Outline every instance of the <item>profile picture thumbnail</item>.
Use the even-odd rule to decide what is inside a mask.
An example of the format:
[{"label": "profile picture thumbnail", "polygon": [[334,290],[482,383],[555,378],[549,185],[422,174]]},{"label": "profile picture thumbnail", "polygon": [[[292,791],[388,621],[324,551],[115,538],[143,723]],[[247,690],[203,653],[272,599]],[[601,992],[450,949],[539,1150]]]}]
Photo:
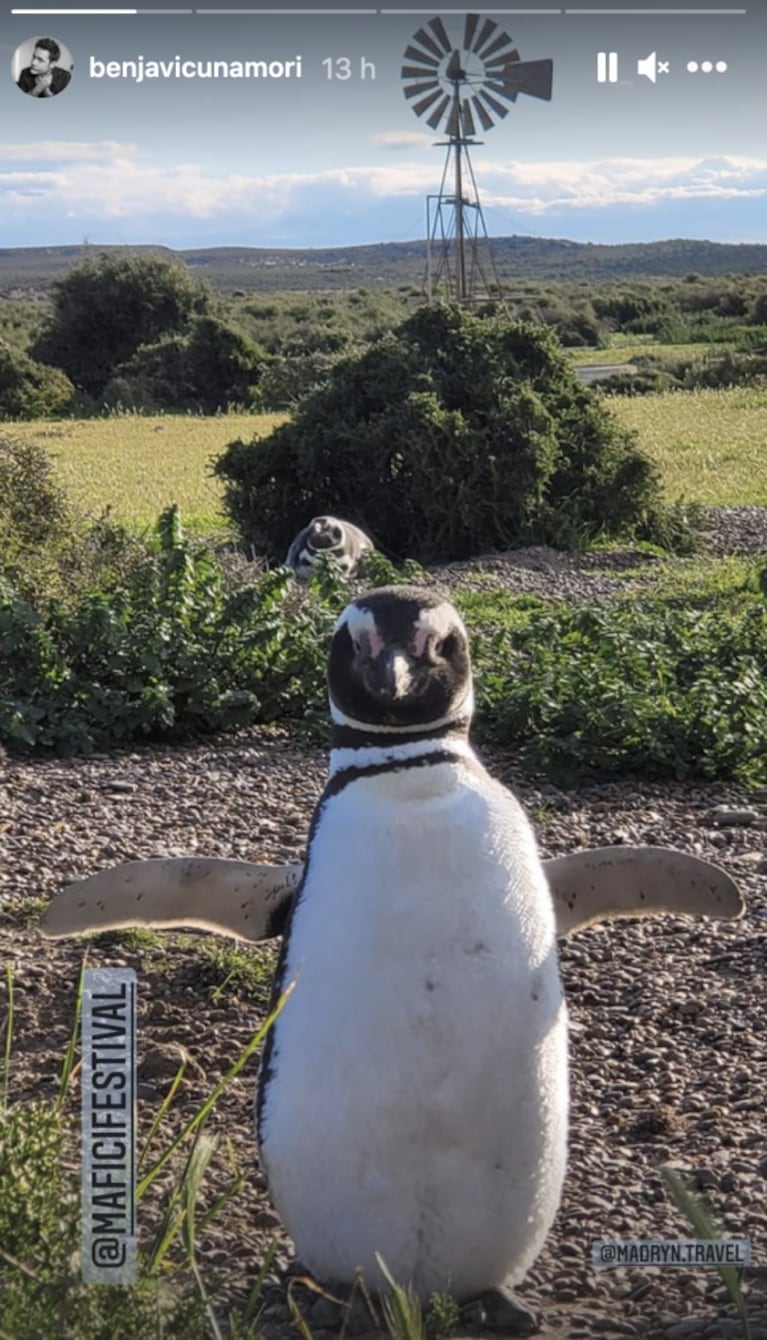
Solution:
[{"label": "profile picture thumbnail", "polygon": [[54,38],[47,36],[38,36],[27,40],[19,45],[14,53],[12,61],[12,74],[18,88],[30,97],[51,98],[62,92],[71,81],[73,65],[72,57],[68,49]]}]

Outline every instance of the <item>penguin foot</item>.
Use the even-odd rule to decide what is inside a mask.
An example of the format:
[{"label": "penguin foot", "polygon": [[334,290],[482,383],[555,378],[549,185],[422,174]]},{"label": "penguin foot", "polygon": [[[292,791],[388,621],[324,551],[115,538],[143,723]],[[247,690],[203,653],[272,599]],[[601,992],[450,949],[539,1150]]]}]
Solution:
[{"label": "penguin foot", "polygon": [[532,1335],[539,1331],[542,1320],[541,1315],[532,1311],[516,1298],[511,1289],[504,1285],[489,1290],[464,1304],[461,1310],[461,1320],[469,1324],[479,1326],[486,1330],[517,1336]]}]

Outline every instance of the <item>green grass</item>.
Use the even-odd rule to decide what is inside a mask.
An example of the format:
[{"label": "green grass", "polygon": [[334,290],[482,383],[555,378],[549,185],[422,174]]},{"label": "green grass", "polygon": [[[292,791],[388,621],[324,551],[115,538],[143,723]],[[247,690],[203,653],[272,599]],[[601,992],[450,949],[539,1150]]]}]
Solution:
[{"label": "green grass", "polygon": [[[110,505],[115,519],[135,527],[153,526],[160,511],[174,501],[179,502],[185,523],[193,532],[224,532],[228,525],[220,507],[221,487],[209,474],[209,462],[234,439],[268,435],[287,416],[234,414],[207,418],[194,416],[118,417],[104,419],[15,423],[6,430],[14,437],[40,442],[52,455],[55,471],[74,503],[95,514]],[[661,467],[666,496],[707,503],[767,503],[767,390],[737,388],[614,398],[610,403],[623,422],[637,430],[641,446]],[[577,361],[623,361],[635,356],[641,346],[624,345],[619,349],[578,352]],[[685,346],[669,347],[669,355],[686,352]]]},{"label": "green grass", "polygon": [[286,416],[233,414],[222,416],[120,416],[98,419],[16,423],[7,429],[8,436],[39,442],[50,452],[57,476],[75,504],[96,514],[109,504],[116,520],[137,527],[153,525],[159,512],[175,501],[180,505],[186,526],[195,531],[220,530],[226,523],[220,508],[221,484],[209,475],[210,458],[220,454],[232,439],[266,435]]},{"label": "green grass", "polygon": [[760,560],[737,556],[729,556],[712,560],[709,555],[669,559],[661,554],[658,563],[617,569],[612,568],[606,563],[604,568],[594,569],[629,588],[640,580],[643,597],[667,600],[672,603],[688,605],[705,605],[713,599],[727,594],[735,596],[756,590]]},{"label": "green grass", "polygon": [[193,1340],[257,1340],[260,1296],[274,1253],[269,1250],[246,1305],[229,1315],[225,1333],[218,1315],[219,1307],[200,1268],[197,1245],[210,1220],[224,1211],[247,1177],[234,1163],[228,1143],[224,1155],[231,1180],[203,1213],[198,1206],[202,1185],[217,1153],[217,1140],[204,1129],[214,1106],[261,1043],[290,989],[203,1104],[197,1108],[178,1134],[171,1138],[164,1122],[182,1083],[187,1062],[183,1062],[153,1120],[139,1157],[138,1204],[166,1169],[173,1174],[160,1185],[159,1208],[155,1197],[155,1223],[148,1226],[146,1213],[140,1214],[139,1279],[133,1286],[95,1288],[82,1284],[78,1251],[80,1240],[80,1185],[74,1168],[78,1132],[72,1086],[83,977],[76,1002],[76,1023],[62,1069],[59,1098],[15,1103],[9,1070],[13,1038],[13,973],[8,969],[5,985],[5,1018],[2,1024],[3,1077],[0,1114],[0,1336],[21,1340],[68,1335],[81,1340],[158,1340],[175,1334]]},{"label": "green grass", "polygon": [[[676,344],[660,344],[651,336],[643,337],[630,335],[621,338],[616,336],[609,346],[602,348],[583,348],[568,350],[568,354],[575,366],[588,365],[614,365],[632,363],[637,357],[651,355],[669,363],[686,358],[702,358],[707,349],[699,344],[684,343]],[[722,352],[729,347],[735,347],[735,341],[730,345],[716,345],[717,352]]]},{"label": "green grass", "polygon": [[725,390],[674,391],[637,397],[615,397],[610,403],[623,423],[637,431],[642,449],[660,466],[666,496],[670,500],[677,498],[708,504],[767,504],[767,388],[733,388]]}]

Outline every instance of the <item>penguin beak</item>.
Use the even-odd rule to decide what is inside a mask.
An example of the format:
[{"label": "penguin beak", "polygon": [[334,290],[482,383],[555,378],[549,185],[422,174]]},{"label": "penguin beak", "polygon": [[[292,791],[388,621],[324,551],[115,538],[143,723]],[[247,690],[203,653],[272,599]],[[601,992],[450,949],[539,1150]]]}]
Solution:
[{"label": "penguin beak", "polygon": [[368,688],[378,697],[396,700],[401,700],[411,692],[413,685],[414,659],[406,649],[400,645],[388,646],[368,662],[366,678]]}]

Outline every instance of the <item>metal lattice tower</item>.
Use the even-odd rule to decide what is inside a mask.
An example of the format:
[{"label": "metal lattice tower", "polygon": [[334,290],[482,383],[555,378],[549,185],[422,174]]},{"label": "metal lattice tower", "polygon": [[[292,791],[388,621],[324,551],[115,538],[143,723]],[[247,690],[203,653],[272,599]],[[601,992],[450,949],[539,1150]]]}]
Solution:
[{"label": "metal lattice tower", "polygon": [[467,305],[489,296],[488,268],[499,293],[500,287],[468,149],[484,143],[474,138],[477,120],[485,133],[507,115],[520,92],[549,101],[551,97],[553,63],[551,59],[523,62],[508,35],[493,21],[471,13],[465,17],[462,44],[459,48],[451,41],[441,18],[434,18],[416,32],[405,51],[402,72],[405,97],[412,102],[412,110],[435,131],[443,130],[448,138],[436,144],[447,149],[439,194],[427,196],[427,253],[426,290],[428,300],[444,295]]}]

